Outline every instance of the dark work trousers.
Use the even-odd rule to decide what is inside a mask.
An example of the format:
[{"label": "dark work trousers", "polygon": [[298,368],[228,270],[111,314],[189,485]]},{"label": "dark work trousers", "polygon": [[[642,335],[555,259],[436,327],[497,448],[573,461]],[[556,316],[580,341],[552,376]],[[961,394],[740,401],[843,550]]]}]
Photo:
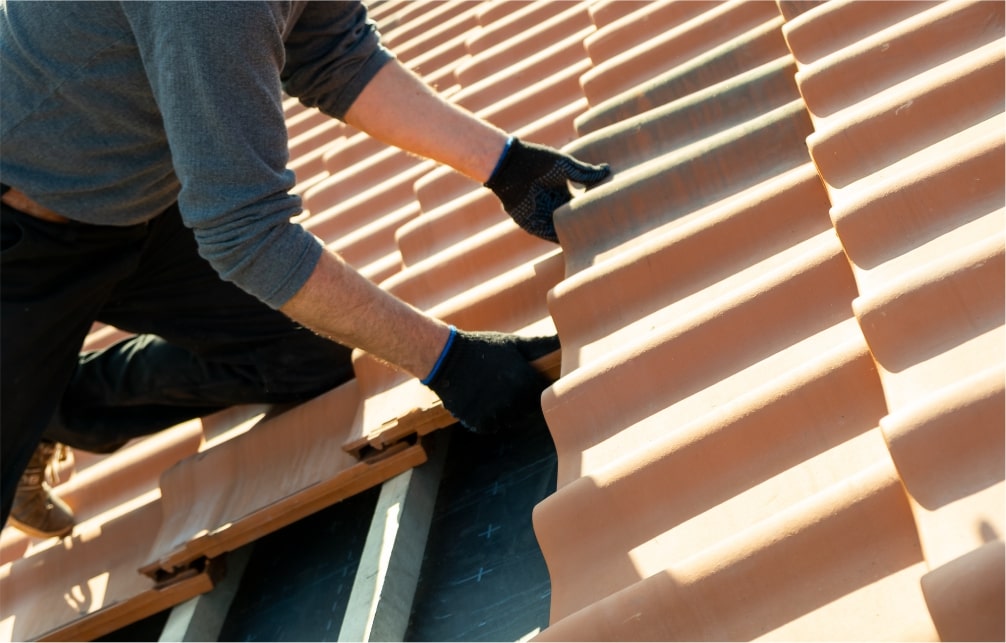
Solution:
[{"label": "dark work trousers", "polygon": [[[2,205],[0,245],[0,435],[2,526],[9,515],[18,480],[42,437],[88,451],[109,452],[131,439],[238,403],[289,403],[309,399],[353,378],[350,350],[304,329],[230,283],[222,281],[198,253],[192,232],[183,226],[176,207],[145,224],[118,227],[44,221]],[[138,334],[104,350],[80,354],[82,344],[95,320]]]}]

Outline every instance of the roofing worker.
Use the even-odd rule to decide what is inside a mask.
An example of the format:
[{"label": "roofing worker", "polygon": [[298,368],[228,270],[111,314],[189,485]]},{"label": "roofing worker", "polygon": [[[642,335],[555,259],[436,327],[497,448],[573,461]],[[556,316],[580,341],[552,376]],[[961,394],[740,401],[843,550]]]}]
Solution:
[{"label": "roofing worker", "polygon": [[[440,396],[446,408],[472,431],[495,431],[541,415],[539,395],[547,383],[527,362],[558,348],[558,339],[458,331],[391,296],[363,277],[290,218],[302,211],[288,159],[282,92],[402,149],[446,164],[493,189],[519,226],[553,242],[552,210],[570,198],[566,179],[591,186],[608,176],[608,167],[584,164],[553,149],[524,143],[439,98],[383,48],[363,5],[353,2],[170,2],[46,3],[14,1],[0,8],[0,179],[2,183],[2,329],[0,333],[2,518],[35,535],[66,535],[74,518],[42,478],[57,443],[108,453],[131,439],[237,403],[302,401],[353,378],[349,347],[358,347],[420,379]],[[95,319],[138,335],[102,351],[77,355]]]}]

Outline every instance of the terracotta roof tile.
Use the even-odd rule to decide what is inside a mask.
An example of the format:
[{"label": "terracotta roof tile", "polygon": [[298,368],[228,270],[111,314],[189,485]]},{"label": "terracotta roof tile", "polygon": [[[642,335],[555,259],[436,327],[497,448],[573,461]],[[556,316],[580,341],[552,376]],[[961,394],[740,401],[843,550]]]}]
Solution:
[{"label": "terracotta roof tile", "polygon": [[[560,3],[538,0],[536,1],[510,4],[505,11],[487,12],[484,8],[479,10],[479,23],[482,28],[471,32],[466,39],[466,49],[471,56],[478,57],[491,48],[501,45],[507,47],[516,38],[539,27],[543,23],[566,12],[576,3]],[[583,4],[573,9],[573,13],[578,16],[584,12]],[[580,24],[585,27],[592,26],[588,21]],[[565,30],[559,37],[571,33]],[[547,33],[540,36],[548,39]]]},{"label": "terracotta roof tile", "polygon": [[150,579],[136,573],[136,564],[144,556],[161,525],[161,505],[155,491],[138,497],[120,513],[96,524],[83,523],[76,528],[74,535],[54,544],[46,551],[14,561],[0,568],[0,581],[3,585],[4,603],[0,634],[6,640],[90,640],[165,609],[212,589],[213,583],[208,569],[194,569],[184,578],[162,590]]},{"label": "terracotta roof tile", "polygon": [[[685,98],[692,94],[721,82],[734,80],[738,74],[787,55],[784,41],[778,32],[778,21],[770,21],[737,35],[733,40],[704,52],[697,53],[695,57],[665,72],[651,76],[643,85],[631,88],[598,102],[593,101],[591,110],[577,119],[577,130],[583,135],[678,99]],[[634,64],[631,57],[625,64]]]},{"label": "terracotta roof tile", "polygon": [[[536,640],[748,640],[760,637],[787,640],[800,640],[834,636],[845,640],[859,637],[904,640],[931,640],[934,633],[925,618],[925,606],[917,578],[924,569],[919,553],[912,516],[906,505],[896,472],[890,463],[878,462],[755,524],[739,521],[728,537],[711,543],[700,553],[680,558],[674,568],[644,571],[646,577],[623,590],[611,594],[546,629]],[[879,443],[874,450],[878,455],[884,448]]]},{"label": "terracotta roof tile", "polygon": [[[691,167],[716,157],[720,145],[705,144],[653,171],[678,189],[646,191],[647,166],[660,161],[655,105],[664,104],[666,119],[704,99],[710,112],[728,105],[724,93],[696,91],[691,103],[670,91],[654,97],[653,86],[670,86],[685,66],[597,105],[577,122],[589,134],[576,144],[587,156],[629,160],[613,181],[571,204],[557,219],[567,258],[567,278],[551,292],[550,306],[564,344],[563,377],[542,397],[560,456],[559,491],[536,508],[535,525],[553,580],[552,624],[540,640],[728,640],[756,638],[895,638],[905,640],[1002,637],[1003,628],[1003,200],[1002,5],[987,3],[879,3],[780,3],[799,73],[795,76],[815,131],[804,133],[814,162],[771,178],[772,162],[757,188],[745,186],[744,171],[720,161],[721,174],[699,174]],[[818,230],[831,219],[837,232],[787,238],[794,223],[773,226],[755,214],[799,175]],[[787,256],[780,294],[806,280],[806,293],[779,297],[759,286]],[[707,186],[737,187],[734,211],[706,200]],[[812,268],[808,242],[821,249],[826,236],[837,260]],[[723,137],[695,123],[702,142]],[[765,265],[743,261],[746,254],[769,257]],[[833,265],[835,281],[826,286],[824,265]],[[969,584],[970,590],[953,597],[953,583]]]},{"label": "terracotta roof tile", "polygon": [[219,556],[324,507],[381,482],[426,460],[422,447],[405,445],[370,461],[358,461],[342,449],[359,398],[355,380],[313,400],[260,421],[251,429],[228,440],[223,446],[205,450],[196,457],[187,458],[161,475],[160,483],[165,520],[141,570],[155,579],[182,572],[202,558]]},{"label": "terracotta roof tile", "polygon": [[453,0],[424,6],[413,2],[401,2],[397,6],[389,5],[387,9],[396,13],[382,18],[381,7],[370,13],[371,17],[381,25],[383,37],[387,45],[395,50],[396,54],[407,58],[413,49],[423,50],[429,47],[431,42],[443,41],[466,33],[475,26],[469,19],[479,7],[477,3]]},{"label": "terracotta roof tile", "polygon": [[[810,38],[801,34],[819,29],[812,11],[799,19],[790,41],[802,69],[797,77],[818,130],[808,143],[830,193],[836,227],[852,262],[861,294],[852,304],[877,363],[889,412],[879,423],[910,498],[928,570],[920,579],[934,625],[943,638],[1003,637],[1002,583],[974,570],[975,561],[998,563],[1001,570],[1004,495],[1003,466],[1003,297],[1003,6],[998,3],[954,2],[934,6],[916,5],[882,11],[876,20],[846,4],[820,15],[824,28],[856,21],[862,38],[820,51],[803,51]],[[975,575],[967,603],[947,592],[951,582],[960,582],[963,569]],[[850,74],[869,59],[871,72],[854,81]],[[829,89],[835,83],[850,86],[843,96]],[[887,18],[896,9],[898,21]]]},{"label": "terracotta roof tile", "polygon": [[[173,586],[163,588],[137,573],[162,525],[162,507],[158,482],[160,471],[197,452],[203,436],[199,421],[191,422],[138,442],[100,460],[59,486],[59,492],[75,510],[79,521],[72,535],[62,540],[33,540],[11,528],[4,530],[4,563],[0,570],[3,599],[0,632],[5,640],[88,640],[155,613],[211,589],[214,583],[208,567],[193,568]],[[8,548],[17,548],[17,557],[9,557]]]},{"label": "terracotta roof tile", "polygon": [[[662,29],[654,30],[654,35],[614,55],[609,51],[601,52],[608,57],[594,60],[595,68],[584,75],[582,81],[584,92],[592,106],[649,81],[663,72],[685,63],[699,55],[766,22],[781,24],[782,20],[773,4],[735,0],[727,3],[670,3],[671,11],[653,12],[652,21],[660,23]],[[622,20],[630,25],[635,22],[636,14]],[[606,30],[618,32],[619,25],[609,25]]]},{"label": "terracotta roof tile", "polygon": [[[512,3],[523,11],[532,12],[544,19],[525,30],[516,30],[512,37],[459,63],[455,69],[455,76],[459,85],[468,86],[511,66],[519,60],[512,52],[516,48],[523,52],[521,57],[561,41],[573,33],[583,31],[588,33],[594,30],[586,8],[583,2],[569,3],[556,3],[545,0],[530,4]],[[562,8],[563,12],[553,15],[555,7]],[[502,20],[506,16],[501,16],[496,20]]]}]

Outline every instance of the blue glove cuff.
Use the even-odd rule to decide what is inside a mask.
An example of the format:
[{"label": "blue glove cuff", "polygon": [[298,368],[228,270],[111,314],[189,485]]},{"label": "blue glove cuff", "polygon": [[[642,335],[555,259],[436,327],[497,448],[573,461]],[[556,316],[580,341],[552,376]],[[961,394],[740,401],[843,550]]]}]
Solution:
[{"label": "blue glove cuff", "polygon": [[447,341],[431,371],[426,377],[421,380],[421,383],[428,386],[439,370],[444,360],[451,348],[457,335],[457,330],[455,326],[449,325],[450,333]]},{"label": "blue glove cuff", "polygon": [[508,138],[495,166],[487,182],[491,181],[499,170],[511,147],[514,141],[514,136],[510,135]]}]

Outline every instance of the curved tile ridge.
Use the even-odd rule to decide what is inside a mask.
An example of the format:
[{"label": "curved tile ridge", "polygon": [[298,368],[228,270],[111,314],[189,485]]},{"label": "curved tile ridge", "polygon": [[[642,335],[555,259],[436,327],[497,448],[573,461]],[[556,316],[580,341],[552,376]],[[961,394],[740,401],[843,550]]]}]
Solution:
[{"label": "curved tile ridge", "polygon": [[297,99],[293,99],[295,102],[291,107],[285,108],[284,112],[287,129],[288,139],[294,138],[332,119],[319,110],[303,106]]},{"label": "curved tile ridge", "polygon": [[1003,39],[983,46],[968,54],[927,69],[925,74],[914,76],[870,97],[868,101],[852,105],[826,119],[818,118],[815,122],[815,133],[807,140],[811,152],[821,165],[821,172],[832,189],[840,189],[861,178],[877,173],[909,156],[1002,113],[1001,101],[1004,86]]},{"label": "curved tile ridge", "polygon": [[315,108],[307,108],[296,99],[291,98],[284,101],[284,110],[290,154],[287,167],[294,171],[297,182],[292,191],[300,196],[315,183],[323,179],[327,174],[323,159],[331,141],[344,139],[347,134],[348,126],[333,125],[333,120]]},{"label": "curved tile ridge", "polygon": [[[548,118],[553,115],[557,108],[580,101],[582,97],[578,80],[581,74],[590,68],[590,61],[582,56],[579,60],[572,62],[553,74],[533,83],[527,83],[518,89],[512,79],[509,84],[511,88],[509,95],[480,110],[478,115],[510,132]],[[567,119],[569,125],[567,142],[573,138],[572,119]],[[583,103],[579,112],[587,107]]]},{"label": "curved tile ridge", "polygon": [[505,220],[470,235],[464,240],[427,259],[411,265],[406,269],[382,283],[382,287],[402,299],[422,309],[429,309],[444,301],[480,284],[519,265],[537,260],[555,249],[555,244],[531,237],[509,221]]},{"label": "curved tile ridge", "polygon": [[726,42],[768,21],[782,22],[774,3],[732,1],[710,5],[703,3],[682,3],[682,10],[658,17],[668,26],[666,31],[605,61],[595,61],[595,67],[582,78],[584,93],[592,107],[648,81],[659,74],[685,63],[697,55]]},{"label": "curved tile ridge", "polygon": [[[1006,526],[1006,484],[1001,456],[1003,439],[1002,387],[1006,345],[1004,318],[1006,204],[1004,200],[1004,9],[1002,3],[962,2],[914,4],[874,12],[853,2],[813,9],[794,19],[786,34],[801,66],[797,78],[817,130],[807,141],[833,202],[834,224],[853,264],[860,293],[853,306],[877,365],[890,413],[879,422],[909,495],[929,572],[920,579],[934,624],[942,636],[997,640],[1003,636],[1003,577],[993,579],[974,562],[998,562]],[[844,24],[854,24],[860,39],[813,43],[812,33],[841,32]],[[924,478],[918,474],[927,463],[933,474]],[[948,588],[967,586],[967,593],[956,594]]]},{"label": "curved tile ridge", "polygon": [[400,207],[391,210],[378,219],[358,226],[348,233],[337,235],[335,239],[327,244],[329,248],[338,253],[350,264],[356,266],[361,274],[376,283],[380,283],[400,271],[403,265],[401,254],[397,247],[396,233],[402,226],[419,216],[421,212],[420,207],[414,200],[410,200]]},{"label": "curved tile ridge", "polygon": [[[642,83],[591,107],[576,123],[578,132],[586,134],[697,92],[736,77],[745,72],[783,56],[789,57],[789,53],[778,30],[779,19],[773,19],[742,32],[721,45],[695,54],[692,58],[660,74],[655,74]],[[625,62],[633,65],[632,58]]]},{"label": "curved tile ridge", "polygon": [[655,4],[662,4],[662,0],[593,0],[589,8],[592,22],[600,29],[631,13],[650,7]]},{"label": "curved tile ridge", "polygon": [[431,28],[428,34],[408,42],[402,53],[392,44],[393,52],[411,69],[422,75],[429,84],[445,95],[453,92],[456,86],[454,78],[454,67],[467,56],[466,41],[469,33],[478,26],[477,17],[479,2],[466,2],[463,11],[450,20]]},{"label": "curved tile ridge", "polygon": [[154,490],[135,499],[128,511],[98,525],[82,524],[77,527],[73,536],[46,551],[44,568],[35,557],[21,559],[0,566],[3,599],[0,603],[0,638],[8,641],[43,640],[82,641],[95,639],[210,590],[214,586],[213,571],[208,565],[192,569],[189,575],[169,587],[161,588],[152,580],[137,573],[136,569],[161,527],[162,513],[158,493]]},{"label": "curved tile ridge", "polygon": [[[75,452],[72,472],[61,473],[60,478],[63,482],[57,486],[59,495],[73,508],[79,524],[89,526],[77,528],[87,530],[100,529],[101,524],[128,510],[134,499],[143,496],[158,487],[160,473],[180,460],[198,452],[203,439],[203,432],[198,421],[191,421],[137,441],[108,456]],[[34,560],[36,565],[46,565],[50,551],[63,545],[55,539],[36,539],[12,527],[3,530],[3,551],[0,555],[0,563],[5,563],[20,557],[40,556]]]},{"label": "curved tile ridge", "polygon": [[[789,3],[783,0],[779,6],[796,5],[790,12],[783,11],[786,21],[783,31],[797,61],[803,65],[807,65],[841,49],[854,44],[883,29],[940,4],[940,0],[872,0],[870,12],[861,11],[857,6],[859,0],[830,0],[826,3],[809,3],[802,5],[798,2]],[[813,11],[808,10],[813,4]]]},{"label": "curved tile ridge", "polygon": [[[546,0],[535,3],[510,3],[513,8],[533,12],[543,18],[531,28],[515,33],[509,38],[472,56],[457,65],[454,72],[458,85],[465,87],[505,69],[524,56],[563,39],[572,33],[592,28],[585,2],[556,3]],[[492,27],[483,22],[483,30]],[[554,13],[555,8],[562,8],[561,13]],[[505,16],[497,16],[496,20],[502,20]],[[520,56],[515,55],[514,51],[521,51]]]},{"label": "curved tile ridge", "polygon": [[420,3],[409,1],[402,2],[393,7],[379,7],[375,9],[368,8],[368,15],[380,25],[383,39],[394,49],[408,48],[410,43],[426,44],[425,36],[432,31],[436,31],[438,26],[449,23],[459,15],[467,12],[472,4],[469,0],[451,0],[437,3]]},{"label": "curved tile ridge", "polygon": [[[1002,37],[1003,3],[955,0],[937,5],[904,17],[898,22],[888,25],[891,15],[879,12],[874,32],[821,58],[800,62],[801,69],[797,79],[812,115],[826,117],[848,106],[867,99],[908,78],[918,75]],[[851,15],[864,10],[854,4],[845,12]],[[808,12],[806,21],[814,17]],[[799,55],[805,60],[811,57]]]},{"label": "curved tile ridge", "polygon": [[855,295],[854,285],[838,243],[825,233],[795,246],[785,257],[770,262],[762,277],[756,265],[745,280],[729,284],[730,288],[698,293],[677,308],[658,311],[598,342],[597,359],[558,380],[543,396],[543,405],[559,454],[559,486],[648,442],[652,435],[723,403],[755,384],[792,368],[818,353],[821,347],[849,333],[847,302]]},{"label": "curved tile ridge", "polygon": [[[900,273],[905,260],[899,258],[915,249],[923,249],[948,234],[979,225],[1002,208],[1003,198],[996,186],[1006,174],[1006,142],[996,134],[1002,130],[1002,123],[992,119],[954,136],[875,175],[861,179],[849,189],[836,195],[832,216],[836,230],[842,239],[860,280],[869,291],[871,282],[886,280],[885,275]],[[913,203],[925,203],[927,208],[912,207]],[[963,187],[957,190],[946,190],[947,185]],[[975,237],[985,236],[986,232],[976,232]],[[869,189],[855,189],[868,184]]]},{"label": "curved tile ridge", "polygon": [[[553,610],[561,617],[640,580],[646,570],[657,571],[731,536],[738,526],[770,518],[778,510],[857,470],[865,452],[874,457],[882,447],[879,435],[870,433],[883,409],[883,400],[863,338],[851,333],[820,353],[819,359],[807,361],[773,379],[755,385],[705,414],[668,424],[642,448],[622,456],[569,483],[535,509],[534,525],[553,578]],[[569,539],[565,530],[575,530],[581,537]],[[616,521],[620,529],[606,527]]]},{"label": "curved tile ridge", "polygon": [[369,187],[357,186],[357,191],[342,195],[358,176],[358,166],[352,166],[345,171],[332,175],[331,180],[322,181],[310,193],[313,203],[328,201],[331,205],[308,219],[304,225],[363,274],[377,283],[388,278],[401,269],[401,260],[395,240],[396,230],[419,215],[420,209],[412,187],[413,181],[435,168],[434,162],[409,159],[404,153],[392,157],[398,160],[379,171],[385,178]]},{"label": "curved tile ridge", "polygon": [[[421,207],[421,216],[402,225],[396,232],[396,242],[407,270],[413,265],[428,260],[460,243],[465,243],[474,235],[510,220],[497,197],[489,190],[468,181],[463,191],[456,194],[452,199],[432,208]],[[446,180],[439,180],[433,190],[451,189],[448,176],[440,174]],[[424,178],[434,175],[432,172]]]},{"label": "curved tile ridge", "polygon": [[715,8],[720,2],[698,0],[683,2],[676,0],[658,0],[639,3],[618,0],[614,2],[595,2],[590,7],[592,22],[597,26],[597,32],[584,41],[584,45],[595,64],[600,64],[652,39],[663,35],[670,29],[702,12]]},{"label": "curved tile ridge", "polygon": [[[1004,291],[1006,286],[1003,275],[1004,237],[1000,226],[1000,233],[971,243],[930,261],[896,280],[889,281],[884,288],[859,297],[852,305],[882,373],[909,375],[910,370],[930,371],[925,379],[937,389],[954,383],[980,365],[993,365],[1001,362],[984,351],[1002,347],[1002,334],[995,331],[1003,326]],[[917,399],[918,387],[912,395],[892,389],[888,396],[893,410]],[[970,351],[968,345],[972,342],[978,343]],[[970,359],[962,359],[970,352],[974,352]]]},{"label": "curved tile ridge", "polygon": [[473,29],[477,26],[477,11],[480,3],[469,0],[458,2],[427,3],[422,11],[422,15],[397,27],[385,28],[388,22],[379,20],[382,28],[382,39],[395,55],[409,66],[424,75],[437,69],[440,65],[429,66],[422,64],[422,57],[429,52],[450,42],[464,38]]},{"label": "curved tile ridge", "polygon": [[808,158],[804,141],[810,130],[809,120],[800,102],[795,99],[782,106],[681,147],[647,162],[617,173],[611,181],[595,188],[557,211],[555,216],[556,228],[568,258],[567,274],[572,274],[593,263],[596,257],[673,220],[744,190],[806,162]]},{"label": "curved tile ridge", "polygon": [[369,16],[373,19],[382,21],[382,24],[387,24],[389,29],[394,27],[397,23],[397,14],[407,6],[414,3],[407,0],[372,0],[367,3]]},{"label": "curved tile ridge", "polygon": [[508,46],[514,38],[538,27],[545,22],[569,9],[570,4],[552,2],[545,0],[512,3],[508,11],[488,13],[484,5],[479,11],[479,24],[482,28],[473,30],[466,36],[466,49],[474,58],[496,46]]},{"label": "curved tile ridge", "polygon": [[576,612],[542,632],[535,640],[815,640],[826,637],[844,640],[936,640],[936,633],[926,614],[917,578],[923,564],[912,515],[894,469],[880,447],[872,464],[867,461],[860,471],[773,515],[770,519],[737,529],[729,538]]},{"label": "curved tile ridge", "polygon": [[[645,239],[627,245],[622,252],[610,253],[591,266],[563,280],[549,294],[550,309],[564,344],[563,374],[568,374],[583,364],[590,364],[607,344],[619,345],[609,339],[616,334],[626,335],[644,319],[657,313],[669,314],[672,309],[689,310],[697,297],[707,297],[753,278],[785,259],[788,250],[829,229],[826,214],[827,204],[812,164],[807,163],[695,213],[681,222],[672,222],[647,234]],[[710,261],[709,248],[715,248],[716,261]]]},{"label": "curved tile ridge", "polygon": [[[703,415],[669,426],[643,449],[600,465],[591,475],[575,479],[535,509],[535,524],[553,576],[567,580],[553,588],[553,601],[560,614],[568,613],[571,601],[565,593],[574,593],[576,609],[618,590],[624,581],[636,582],[643,568],[655,570],[727,536],[737,523],[764,518],[843,471],[842,457],[858,463],[858,444],[876,444],[878,436],[857,438],[873,429],[877,415],[883,410],[883,400],[863,340],[853,333],[820,353],[822,358],[805,362],[775,378],[738,392],[734,398]],[[808,486],[807,481],[780,485],[777,476],[792,477],[797,470],[810,471],[815,458],[832,462],[820,472],[823,478]],[[595,537],[562,538],[562,529],[572,526]],[[616,516],[623,529],[603,529]],[[627,563],[630,556],[634,561],[631,576]],[[846,404],[859,397],[859,406]]]},{"label": "curved tile ridge", "polygon": [[609,162],[617,171],[622,171],[759,116],[798,98],[798,92],[792,78],[796,68],[790,56],[783,55],[775,59],[688,94],[668,103],[625,118],[609,126],[583,134],[569,146],[569,151],[577,156],[593,162]]},{"label": "curved tile ridge", "polygon": [[[312,219],[333,216],[328,210],[340,211],[343,203],[360,194],[394,180],[402,174],[418,168],[430,169],[430,162],[418,159],[401,150],[374,143],[375,152],[366,155],[364,159],[355,162],[342,160],[334,155],[329,163],[329,176],[308,190],[304,195],[305,204],[312,214]],[[411,175],[411,180],[415,180],[415,175]],[[333,150],[337,153],[344,150]]]},{"label": "curved tile ridge", "polygon": [[1002,571],[1006,565],[1006,544],[1001,540],[991,540],[962,556],[928,573],[922,580],[922,589],[942,641],[1000,640],[1005,633],[1002,615],[1002,606],[1006,600],[1002,579]]},{"label": "curved tile ridge", "polygon": [[593,32],[593,27],[586,27],[578,31],[573,31],[548,46],[536,51],[526,53],[507,67],[464,86],[455,94],[450,97],[452,101],[474,112],[479,112],[509,98],[512,94],[511,79],[519,79],[521,87],[526,88],[587,59],[583,49],[584,38]]},{"label": "curved tile ridge", "polygon": [[[880,424],[905,486],[914,500],[927,509],[932,511],[991,486],[1002,480],[1006,447],[1002,423],[1006,413],[1006,396],[1003,391],[1006,372],[1001,364],[976,373],[964,376],[957,382],[937,391],[933,397],[915,400],[913,404],[883,418]],[[962,461],[970,463],[966,469],[956,465]]]},{"label": "curved tile ridge", "polygon": [[290,152],[289,168],[295,172],[297,182],[292,191],[297,194],[303,195],[309,188],[327,176],[327,169],[324,162],[324,157],[332,144],[345,138],[348,129],[341,123],[325,116],[325,119],[304,132],[288,138],[288,144]]}]

